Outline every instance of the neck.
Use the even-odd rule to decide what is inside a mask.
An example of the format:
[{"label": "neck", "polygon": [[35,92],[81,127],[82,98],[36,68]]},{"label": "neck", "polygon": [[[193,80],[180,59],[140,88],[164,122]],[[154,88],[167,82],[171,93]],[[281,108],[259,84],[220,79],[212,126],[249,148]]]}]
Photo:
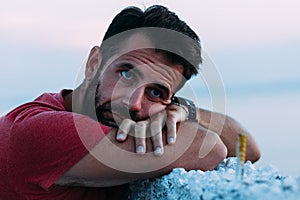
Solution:
[{"label": "neck", "polygon": [[79,113],[83,113],[83,110],[85,102],[85,97],[87,96],[88,88],[89,90],[88,85],[86,81],[83,81],[83,83],[77,87],[74,91],[64,96],[65,103],[67,111]]},{"label": "neck", "polygon": [[96,86],[93,86],[86,81],[82,81],[84,82],[72,92],[66,95],[64,98],[66,106],[66,109],[71,112],[75,112],[81,114],[86,115],[92,118],[96,119],[95,104],[95,96]]},{"label": "neck", "polygon": [[72,112],[72,105],[73,91],[69,93],[64,96],[63,97],[65,102],[66,110],[70,112]]}]

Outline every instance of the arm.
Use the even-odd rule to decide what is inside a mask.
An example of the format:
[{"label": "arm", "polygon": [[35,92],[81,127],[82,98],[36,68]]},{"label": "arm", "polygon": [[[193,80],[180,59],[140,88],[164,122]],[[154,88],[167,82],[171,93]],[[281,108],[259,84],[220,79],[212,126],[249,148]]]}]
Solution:
[{"label": "arm", "polygon": [[209,130],[214,132],[218,134],[226,146],[228,151],[228,157],[236,156],[236,147],[237,135],[241,133],[247,135],[247,140],[246,159],[253,162],[257,161],[260,157],[260,152],[258,147],[256,143],[250,134],[237,122],[232,118],[223,114],[209,111],[201,108],[196,108],[195,104],[190,100],[185,98],[179,97],[173,97],[171,101],[177,105],[186,107],[188,115],[187,119],[198,122],[202,126]]},{"label": "arm", "polygon": [[[236,146],[237,136],[240,132],[247,135],[247,142],[246,159],[253,162],[257,161],[260,157],[260,152],[258,147],[252,136],[235,120],[228,116],[223,114],[210,111],[200,108],[196,108],[193,102],[187,99],[179,97],[175,97],[172,99],[173,103],[168,106],[166,110],[167,111],[166,124],[168,132],[167,131],[168,139],[171,135],[175,140],[178,133],[176,133],[176,123],[181,122],[187,119],[198,122],[202,126],[209,130],[218,134],[226,146],[228,151],[227,157],[231,157],[236,156]],[[153,145],[154,146],[161,143],[161,138],[154,140],[155,137],[161,135],[161,133],[155,135],[152,137]],[[155,126],[159,129],[163,126],[162,123],[165,120],[159,119],[155,120],[156,121],[160,121],[161,126]],[[138,136],[135,140],[140,140]]]},{"label": "arm", "polygon": [[[115,140],[116,129],[114,129],[95,146],[92,151],[60,177],[55,183],[59,185],[70,185],[96,187],[105,187],[127,183],[131,181],[144,178],[155,177],[168,173],[174,168],[178,167],[182,167],[188,170],[194,169],[209,170],[214,168],[218,163],[224,159],[227,153],[226,147],[220,139],[217,134],[207,130],[196,123],[186,122],[182,122],[178,129],[177,142],[173,145],[169,145],[165,146],[165,153],[161,156],[154,156],[151,152],[141,156],[135,153],[134,140],[130,135],[125,143],[120,143]],[[151,147],[149,139],[147,139],[147,147]],[[164,144],[166,144],[166,135],[164,131]]]},{"label": "arm", "polygon": [[204,127],[211,130],[211,131],[215,132],[219,135],[226,146],[228,151],[228,157],[235,156],[236,152],[236,145],[237,135],[240,133],[246,134],[247,136],[246,160],[249,160],[253,162],[257,161],[260,157],[260,152],[258,147],[252,136],[240,125],[237,121],[230,117],[219,113],[209,111],[204,109],[198,108],[197,111],[197,115],[198,123]]}]

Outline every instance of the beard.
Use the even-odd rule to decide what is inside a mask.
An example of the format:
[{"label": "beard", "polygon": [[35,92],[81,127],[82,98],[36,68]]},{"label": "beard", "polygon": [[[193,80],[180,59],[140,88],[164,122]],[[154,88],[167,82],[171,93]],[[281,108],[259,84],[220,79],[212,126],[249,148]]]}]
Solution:
[{"label": "beard", "polygon": [[118,128],[124,119],[129,119],[136,122],[141,121],[146,119],[146,117],[140,117],[138,113],[133,111],[129,111],[127,107],[119,105],[112,105],[112,103],[110,102],[108,102],[101,105],[98,105],[97,109],[96,107],[96,112],[97,120],[105,125]]},{"label": "beard", "polygon": [[118,128],[122,121],[127,118],[137,122],[139,118],[135,112],[129,112],[128,108],[124,106],[120,105],[112,105],[111,101],[108,100],[100,94],[99,89],[101,84],[95,82],[85,85],[83,82],[81,90],[75,92],[79,100],[82,96],[82,104],[79,103],[80,107],[77,111],[81,114],[86,115],[99,122],[107,126]]},{"label": "beard", "polygon": [[93,82],[93,83],[88,85],[86,92],[84,96],[81,113],[90,117],[107,126],[118,128],[124,119],[129,119],[136,122],[146,120],[149,116],[144,115],[135,111],[130,111],[125,105],[121,105],[116,103],[113,103],[105,97],[101,96],[99,91],[100,85],[99,81],[97,83]]},{"label": "beard", "polygon": [[96,108],[96,112],[97,120],[101,123],[105,125],[113,127],[118,128],[120,124],[117,119],[116,119],[111,111],[111,108],[110,103],[106,103],[97,107]]}]

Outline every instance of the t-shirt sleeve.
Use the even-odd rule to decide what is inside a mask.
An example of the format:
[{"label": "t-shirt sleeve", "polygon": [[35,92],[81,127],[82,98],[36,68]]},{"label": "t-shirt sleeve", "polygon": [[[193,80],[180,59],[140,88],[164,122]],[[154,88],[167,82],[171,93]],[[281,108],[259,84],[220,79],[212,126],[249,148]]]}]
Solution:
[{"label": "t-shirt sleeve", "polygon": [[50,111],[27,115],[22,119],[17,119],[12,127],[11,134],[9,156],[8,160],[9,168],[9,174],[11,181],[21,193],[28,192],[33,193],[37,190],[43,189],[47,191],[61,175],[82,159],[103,137],[109,130],[111,129],[86,116],[64,111]]}]

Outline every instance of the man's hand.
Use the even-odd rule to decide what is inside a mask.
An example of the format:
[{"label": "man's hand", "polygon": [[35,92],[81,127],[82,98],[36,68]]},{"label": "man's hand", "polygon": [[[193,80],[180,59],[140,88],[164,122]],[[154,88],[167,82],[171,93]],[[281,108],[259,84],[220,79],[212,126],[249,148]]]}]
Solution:
[{"label": "man's hand", "polygon": [[136,153],[140,154],[144,154],[146,151],[146,138],[150,137],[153,145],[153,150],[155,155],[162,155],[164,151],[163,144],[162,130],[165,126],[167,129],[167,144],[174,144],[176,140],[176,124],[186,120],[188,114],[186,110],[188,110],[180,106],[171,104],[165,110],[153,116],[150,116],[148,120],[136,122],[130,119],[123,120],[117,132],[116,139],[118,141],[125,141],[128,135],[132,135],[135,139],[135,145]]}]

